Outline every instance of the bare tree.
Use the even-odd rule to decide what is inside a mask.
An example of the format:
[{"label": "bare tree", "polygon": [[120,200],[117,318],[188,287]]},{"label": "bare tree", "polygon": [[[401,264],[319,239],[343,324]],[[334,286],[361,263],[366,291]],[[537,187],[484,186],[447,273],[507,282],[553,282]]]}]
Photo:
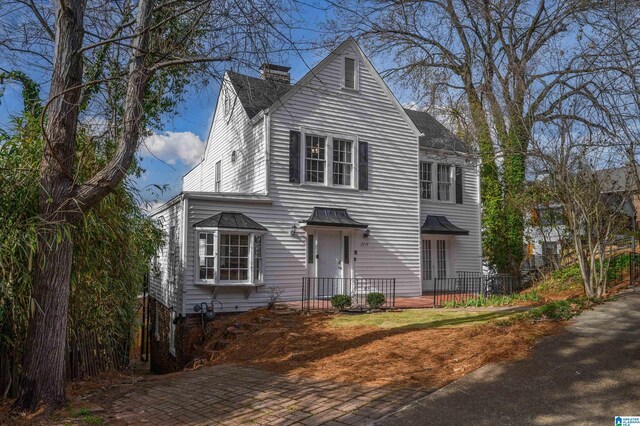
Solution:
[{"label": "bare tree", "polygon": [[574,97],[584,98],[597,105],[594,83],[582,79],[595,71],[594,57],[584,55],[585,46],[581,39],[584,29],[584,16],[592,12],[600,3],[596,1],[549,0],[421,0],[406,2],[391,0],[373,0],[335,4],[345,11],[337,22],[336,29],[355,30],[374,52],[383,55],[393,54],[398,66],[388,70],[389,74],[408,84],[435,104],[453,99],[459,117],[460,105],[465,107],[464,115],[473,128],[473,134],[481,159],[484,251],[487,257],[500,270],[518,273],[522,258],[524,222],[520,195],[525,187],[527,153],[536,125],[570,118],[601,127],[601,121],[591,122],[589,117],[567,117],[561,108],[564,101]]},{"label": "bare tree", "polygon": [[[544,175],[544,179],[531,184],[539,198],[545,198],[562,207],[562,213],[566,222],[565,233],[569,238],[577,262],[579,266],[586,296],[600,298],[606,295],[609,260],[607,256],[607,248],[622,234],[626,232],[629,222],[625,207],[630,199],[630,192],[627,187],[611,181],[610,168],[619,164],[619,156],[616,149],[611,145],[609,136],[603,137],[581,124],[567,120],[560,125],[548,126],[538,132],[537,138],[533,140],[530,155],[531,167]],[[573,106],[566,106],[568,110],[577,112]]]},{"label": "bare tree", "polygon": [[[2,6],[3,17],[0,49],[8,63],[42,70],[45,82],[49,81],[48,96],[41,119],[45,144],[40,170],[40,218],[43,224],[39,237],[33,280],[34,311],[29,324],[17,409],[33,410],[42,403],[54,407],[64,402],[64,359],[74,228],[84,214],[118,186],[128,172],[141,138],[155,113],[163,109],[162,99],[154,98],[156,92],[165,95],[178,85],[183,88],[189,82],[184,79],[197,73],[211,77],[222,75],[218,64],[246,66],[254,62],[271,47],[281,48],[287,41],[284,3],[276,0],[250,0],[245,2],[170,0],[127,0],[110,2],[82,0],[58,0],[54,7],[29,0],[18,0]],[[105,113],[110,130],[105,142],[104,154],[108,159],[106,165],[93,176],[79,177],[74,163],[81,157],[76,148],[76,137],[88,117]]]}]

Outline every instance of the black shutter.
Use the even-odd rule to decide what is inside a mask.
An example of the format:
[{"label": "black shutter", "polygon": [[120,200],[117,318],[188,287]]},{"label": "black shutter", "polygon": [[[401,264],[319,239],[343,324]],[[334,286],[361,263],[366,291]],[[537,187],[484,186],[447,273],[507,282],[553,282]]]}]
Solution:
[{"label": "black shutter", "polygon": [[289,181],[295,183],[300,183],[300,132],[296,131],[290,131],[289,161]]},{"label": "black shutter", "polygon": [[358,169],[359,173],[359,190],[368,190],[368,142],[359,142],[359,150],[358,161],[359,165]]},{"label": "black shutter", "polygon": [[455,166],[455,180],[456,200],[456,204],[462,204],[463,202],[463,170],[461,166]]}]

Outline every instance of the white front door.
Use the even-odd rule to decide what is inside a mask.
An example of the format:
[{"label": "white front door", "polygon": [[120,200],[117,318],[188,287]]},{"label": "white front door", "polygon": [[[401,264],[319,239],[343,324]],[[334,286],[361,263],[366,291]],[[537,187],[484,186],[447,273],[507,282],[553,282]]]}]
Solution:
[{"label": "white front door", "polygon": [[422,268],[422,291],[433,291],[435,286],[434,279],[439,278],[449,278],[450,262],[449,257],[451,242],[450,238],[442,237],[433,237],[422,240],[421,252]]},{"label": "white front door", "polygon": [[318,289],[318,297],[329,296],[340,293],[342,284],[341,280],[343,267],[342,260],[341,233],[338,231],[323,231],[317,233],[317,267]]}]

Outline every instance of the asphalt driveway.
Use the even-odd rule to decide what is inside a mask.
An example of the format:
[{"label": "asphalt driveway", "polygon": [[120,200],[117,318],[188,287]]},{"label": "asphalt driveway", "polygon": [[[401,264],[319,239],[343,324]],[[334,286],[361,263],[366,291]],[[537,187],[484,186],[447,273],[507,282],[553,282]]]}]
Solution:
[{"label": "asphalt driveway", "polygon": [[544,339],[536,347],[533,357],[516,363],[505,363],[488,365],[376,422],[377,425],[464,425],[614,425],[614,416],[640,416],[640,288],[620,295],[615,301],[606,303],[582,314],[562,334]]}]

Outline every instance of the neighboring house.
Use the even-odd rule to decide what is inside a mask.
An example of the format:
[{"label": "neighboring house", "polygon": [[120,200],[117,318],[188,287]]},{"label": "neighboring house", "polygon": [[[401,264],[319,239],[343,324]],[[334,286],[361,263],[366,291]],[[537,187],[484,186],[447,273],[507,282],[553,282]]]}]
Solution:
[{"label": "neighboring house", "polygon": [[[563,257],[572,252],[573,243],[569,239],[571,235],[566,223],[562,207],[553,203],[546,206],[541,206],[531,211],[527,217],[528,226],[525,232],[525,260],[523,266],[523,272],[556,270],[562,263]],[[635,217],[637,230],[638,220],[636,212],[640,205],[640,192],[637,188],[635,175],[632,168],[626,167],[599,170],[597,174],[602,188],[602,201],[629,218],[630,222],[629,229],[631,230]]]},{"label": "neighboring house", "polygon": [[214,303],[217,312],[238,312],[267,305],[272,285],[282,290],[281,301],[301,301],[303,277],[327,278],[331,288],[314,283],[313,297],[355,292],[356,279],[369,278],[395,279],[395,296],[418,296],[433,288],[435,278],[455,277],[461,271],[478,273],[482,271],[478,164],[468,148],[428,113],[403,109],[354,40],[349,38],[294,85],[290,85],[288,67],[264,64],[261,79],[227,71],[220,92],[207,147],[201,163],[184,176],[182,193],[153,212],[168,236],[165,247],[157,254],[150,280],[151,311],[156,333],[152,348],[152,364],[154,371],[169,371],[181,368],[191,355],[191,347],[201,337],[201,318],[193,306]]}]

